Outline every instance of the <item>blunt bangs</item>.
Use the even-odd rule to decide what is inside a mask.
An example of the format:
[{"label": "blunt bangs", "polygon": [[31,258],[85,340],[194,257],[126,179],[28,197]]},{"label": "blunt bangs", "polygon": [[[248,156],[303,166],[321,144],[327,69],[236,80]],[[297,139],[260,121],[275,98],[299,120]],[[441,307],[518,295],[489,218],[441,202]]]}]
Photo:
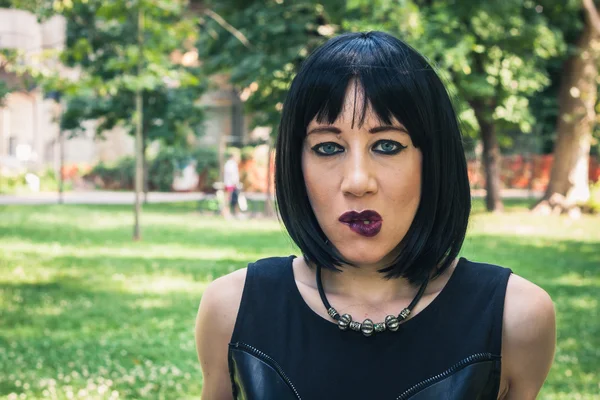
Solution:
[{"label": "blunt bangs", "polygon": [[458,254],[465,237],[471,205],[466,163],[459,126],[451,101],[442,82],[426,59],[405,43],[383,32],[346,33],[331,39],[315,51],[304,63],[292,83],[284,104],[276,148],[275,177],[277,204],[280,216],[288,232],[308,262],[319,263],[323,268],[336,269],[343,264],[349,264],[328,242],[316,219],[309,202],[301,166],[303,144],[309,123],[315,119],[320,123],[334,123],[342,112],[349,86],[354,84],[354,114],[352,125],[362,126],[368,112],[373,112],[383,124],[392,124],[393,118],[406,127],[414,145],[421,150],[423,156],[421,198],[415,217],[406,235],[399,244],[399,255],[393,263],[380,270],[387,278],[404,277],[415,283],[421,282],[433,271],[439,275],[451,264]]}]

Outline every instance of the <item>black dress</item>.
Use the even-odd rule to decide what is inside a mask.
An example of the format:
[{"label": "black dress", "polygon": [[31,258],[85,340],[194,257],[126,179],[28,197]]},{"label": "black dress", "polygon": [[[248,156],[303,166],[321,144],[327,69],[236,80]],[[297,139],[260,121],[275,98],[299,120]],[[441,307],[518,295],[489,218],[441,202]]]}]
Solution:
[{"label": "black dress", "polygon": [[249,265],[240,307],[229,347],[229,367],[235,399],[305,399],[407,399],[464,400],[497,398],[500,385],[502,325],[505,293],[511,270],[489,264],[477,263],[461,258],[445,287],[427,307],[401,325],[397,332],[384,331],[367,338],[355,331],[342,331],[334,324],[315,313],[303,300],[294,280],[292,263],[294,256],[263,259]]}]

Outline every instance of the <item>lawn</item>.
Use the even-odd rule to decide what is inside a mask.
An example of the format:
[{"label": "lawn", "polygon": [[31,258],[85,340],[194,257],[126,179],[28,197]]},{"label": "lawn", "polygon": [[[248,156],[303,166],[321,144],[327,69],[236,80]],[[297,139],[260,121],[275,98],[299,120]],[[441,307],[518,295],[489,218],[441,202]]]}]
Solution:
[{"label": "lawn", "polygon": [[[262,257],[295,253],[291,241],[284,235],[278,222],[269,220],[229,221],[197,213],[193,203],[146,206],[143,218],[143,242],[131,242],[132,209],[120,206],[0,206],[0,398],[16,399],[32,398],[85,399],[134,398],[180,399],[199,398],[202,381],[196,358],[193,334],[194,318],[202,292],[210,281]],[[540,399],[600,399],[600,218],[587,217],[575,221],[559,217],[536,217],[524,212],[523,203],[513,202],[505,215],[488,215],[481,212],[481,202],[476,205],[463,255],[471,259],[501,264],[546,289],[555,301],[558,318],[558,347],[555,363]]]}]

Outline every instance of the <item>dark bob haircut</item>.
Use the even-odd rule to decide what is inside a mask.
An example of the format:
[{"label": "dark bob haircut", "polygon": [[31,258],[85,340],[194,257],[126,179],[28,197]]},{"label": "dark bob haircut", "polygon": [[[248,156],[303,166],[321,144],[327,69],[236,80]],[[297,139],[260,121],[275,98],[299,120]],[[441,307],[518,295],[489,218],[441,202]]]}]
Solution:
[{"label": "dark bob haircut", "polygon": [[275,178],[277,202],[280,216],[288,232],[308,262],[317,263],[326,268],[338,270],[338,266],[349,263],[330,245],[316,218],[309,202],[301,166],[302,150],[308,124],[315,118],[320,123],[333,123],[342,111],[347,87],[354,80],[360,85],[364,93],[362,107],[357,107],[359,124],[363,124],[368,105],[383,123],[390,124],[393,116],[406,127],[413,143],[422,153],[421,199],[413,221],[407,233],[398,245],[399,254],[392,264],[380,270],[388,278],[404,277],[413,283],[420,283],[433,272],[435,277],[449,267],[460,251],[466,233],[471,205],[467,168],[458,121],[449,96],[442,82],[426,59],[410,46],[387,33],[376,32],[348,33],[333,38],[314,51],[301,67],[292,83],[283,107],[276,148]]}]

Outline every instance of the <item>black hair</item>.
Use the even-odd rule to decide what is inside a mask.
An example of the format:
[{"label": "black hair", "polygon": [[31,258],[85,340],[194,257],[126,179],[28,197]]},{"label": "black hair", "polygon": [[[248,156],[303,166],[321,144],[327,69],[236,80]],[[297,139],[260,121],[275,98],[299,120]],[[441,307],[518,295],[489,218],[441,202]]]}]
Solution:
[{"label": "black hair", "polygon": [[405,236],[399,243],[399,254],[392,264],[380,270],[388,278],[404,277],[413,283],[421,282],[432,273],[437,276],[450,266],[460,250],[466,234],[471,205],[471,201],[466,162],[458,120],[450,98],[441,80],[424,57],[404,42],[386,33],[372,32],[342,34],[327,41],[306,59],[292,83],[283,107],[276,147],[275,178],[277,204],[280,216],[290,236],[302,252],[306,260],[334,270],[342,264],[350,264],[331,246],[319,225],[309,202],[301,166],[303,144],[308,124],[315,118],[320,122],[334,123],[342,110],[348,85],[353,81],[362,87],[363,94],[358,123],[363,124],[368,105],[383,123],[391,124],[392,116],[406,127],[413,143],[422,153],[421,198],[413,221]]}]

